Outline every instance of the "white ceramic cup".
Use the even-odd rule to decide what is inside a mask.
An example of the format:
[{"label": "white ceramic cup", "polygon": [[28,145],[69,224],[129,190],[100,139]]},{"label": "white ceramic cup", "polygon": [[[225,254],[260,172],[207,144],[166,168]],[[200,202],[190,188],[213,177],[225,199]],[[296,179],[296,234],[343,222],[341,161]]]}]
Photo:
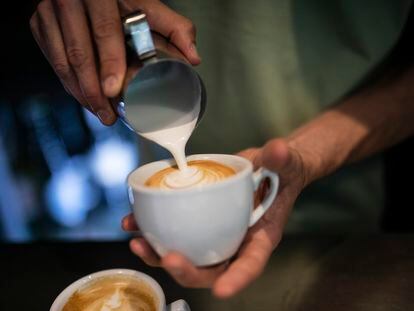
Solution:
[{"label": "white ceramic cup", "polygon": [[74,282],[61,292],[55,300],[51,306],[50,311],[61,311],[68,300],[75,292],[97,278],[105,277],[107,276],[124,275],[136,278],[144,282],[152,288],[157,298],[158,304],[157,311],[191,311],[187,303],[183,300],[178,300],[174,302],[167,306],[165,300],[165,296],[163,291],[159,284],[152,278],[146,274],[134,270],[124,269],[111,269],[97,272],[84,277]]},{"label": "white ceramic cup", "polygon": [[[128,177],[129,193],[130,200],[136,220],[144,237],[161,257],[170,251],[177,251],[187,257],[197,266],[206,266],[216,264],[228,259],[236,253],[249,227],[253,226],[264,214],[276,197],[279,184],[279,179],[277,174],[263,168],[253,172],[251,162],[239,156],[219,154],[201,154],[189,156],[186,160],[212,160],[231,167],[235,170],[236,174],[216,183],[193,188],[169,190],[148,187],[144,185],[147,179],[160,170],[175,164],[174,160],[166,160],[154,162],[144,165],[132,172]],[[270,189],[260,205],[254,209],[254,192],[265,178],[270,178]]]}]

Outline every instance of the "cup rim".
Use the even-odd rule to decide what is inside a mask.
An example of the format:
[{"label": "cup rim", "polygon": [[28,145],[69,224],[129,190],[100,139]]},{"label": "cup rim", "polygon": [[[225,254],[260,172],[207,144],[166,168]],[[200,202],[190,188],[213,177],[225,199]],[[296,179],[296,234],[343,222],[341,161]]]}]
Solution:
[{"label": "cup rim", "polygon": [[163,310],[165,303],[165,296],[163,291],[161,287],[157,281],[150,276],[142,272],[130,269],[117,268],[113,269],[102,270],[92,273],[80,278],[73,282],[64,289],[55,299],[51,306],[50,311],[60,311],[65,303],[74,292],[87,283],[96,278],[114,275],[125,275],[135,277],[146,282],[154,291],[158,299],[158,310]]},{"label": "cup rim", "polygon": [[175,160],[172,158],[148,163],[141,166],[132,171],[127,177],[128,186],[133,190],[142,193],[162,195],[179,195],[185,193],[203,192],[231,185],[246,177],[246,176],[253,172],[253,166],[250,161],[238,155],[224,154],[194,154],[186,157],[187,160],[200,159],[210,160],[219,162],[219,158],[223,158],[232,159],[241,162],[244,166],[242,170],[231,176],[225,179],[212,184],[201,186],[203,187],[198,187],[179,189],[165,189],[153,188],[139,184],[135,184],[131,182],[134,174],[143,169],[161,164],[173,165],[176,164]]}]

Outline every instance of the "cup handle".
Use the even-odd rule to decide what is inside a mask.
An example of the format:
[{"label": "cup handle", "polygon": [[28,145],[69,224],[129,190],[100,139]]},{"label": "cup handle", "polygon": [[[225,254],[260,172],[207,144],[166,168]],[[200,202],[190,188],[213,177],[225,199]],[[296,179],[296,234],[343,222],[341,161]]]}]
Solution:
[{"label": "cup handle", "polygon": [[191,311],[190,307],[189,306],[184,299],[180,299],[176,301],[167,306],[167,311]]},{"label": "cup handle", "polygon": [[270,180],[270,188],[268,193],[262,201],[254,210],[250,218],[249,227],[253,226],[264,214],[271,205],[276,197],[279,185],[279,178],[278,174],[263,168],[259,168],[253,175],[254,189],[257,190],[259,186],[264,179],[269,178]]}]

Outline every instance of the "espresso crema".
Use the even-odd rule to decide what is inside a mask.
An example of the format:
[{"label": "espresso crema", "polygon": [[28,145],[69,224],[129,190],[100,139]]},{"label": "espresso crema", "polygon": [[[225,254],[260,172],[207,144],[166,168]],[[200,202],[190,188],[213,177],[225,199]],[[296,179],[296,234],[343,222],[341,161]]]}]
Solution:
[{"label": "espresso crema", "polygon": [[177,166],[169,167],[159,171],[153,175],[146,181],[145,185],[149,187],[165,189],[181,189],[207,185],[212,184],[225,179],[233,175],[236,173],[234,169],[218,162],[207,160],[195,160],[188,162],[188,167],[185,171],[180,171]]},{"label": "espresso crema", "polygon": [[158,301],[155,293],[151,287],[143,281],[138,280],[132,277],[126,276],[110,276],[98,278],[77,291],[71,296],[61,311],[133,311],[137,310],[148,311],[157,311]]}]

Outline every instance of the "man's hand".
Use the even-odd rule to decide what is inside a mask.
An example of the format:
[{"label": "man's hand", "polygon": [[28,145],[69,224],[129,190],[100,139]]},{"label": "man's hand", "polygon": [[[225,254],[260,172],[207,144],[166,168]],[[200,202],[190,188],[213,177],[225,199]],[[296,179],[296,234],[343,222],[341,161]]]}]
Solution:
[{"label": "man's hand", "polygon": [[[307,183],[304,161],[298,152],[287,144],[285,140],[277,139],[269,142],[264,147],[245,150],[239,154],[250,160],[256,169],[262,166],[279,173],[280,179],[280,185],[279,192],[275,201],[271,207],[266,213],[248,232],[235,258],[228,264],[224,264],[210,268],[197,268],[188,260],[179,253],[170,253],[160,259],[143,238],[134,238],[130,244],[131,250],[150,266],[161,266],[171,274],[177,282],[186,287],[212,287],[213,292],[217,297],[224,298],[230,297],[244,288],[261,274],[272,252],[276,247],[281,239],[283,230],[294,202],[298,195]],[[123,229],[130,231],[138,230],[132,214],[123,219]],[[262,196],[265,189],[259,190],[257,195]]]},{"label": "man's hand", "polygon": [[35,39],[67,91],[71,94],[85,107],[96,114],[104,124],[109,125],[115,123],[116,117],[108,98],[115,97],[120,93],[126,73],[126,59],[121,21],[121,17],[139,9],[146,13],[151,28],[171,40],[181,51],[191,64],[195,65],[201,62],[195,47],[195,29],[191,21],[179,15],[157,0],[43,0],[39,4],[30,21],[31,29]]}]

